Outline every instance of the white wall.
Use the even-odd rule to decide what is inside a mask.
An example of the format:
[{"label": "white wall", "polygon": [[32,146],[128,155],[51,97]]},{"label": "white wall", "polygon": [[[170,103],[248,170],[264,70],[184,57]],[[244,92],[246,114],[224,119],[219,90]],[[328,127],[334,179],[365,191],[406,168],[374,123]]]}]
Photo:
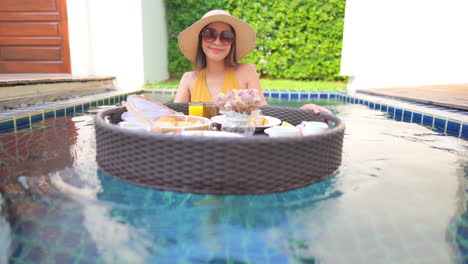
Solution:
[{"label": "white wall", "polygon": [[168,47],[168,39],[167,28],[164,4],[162,0],[142,0],[143,34],[143,41],[144,79],[145,83],[156,83],[165,80],[169,78],[167,53]]},{"label": "white wall", "polygon": [[462,0],[347,0],[345,18],[341,71],[341,75],[352,76],[348,84],[348,90],[401,86],[413,86],[441,84],[468,83],[468,18],[468,1]]},{"label": "white wall", "polygon": [[[67,0],[72,74],[77,75],[111,75],[117,77],[116,86],[124,90],[131,89],[142,85],[146,82],[145,73],[151,73],[150,81],[160,81],[167,78],[167,32],[165,23],[164,6],[162,0]],[[146,31],[143,30],[143,12],[150,17],[152,13],[156,16],[150,20],[153,25],[145,25]],[[148,53],[148,60],[157,59],[159,63],[157,67],[147,61],[145,65],[145,57]],[[145,45],[150,45],[154,49],[150,52],[145,50]],[[161,43],[154,43],[154,39],[161,39]],[[151,42],[148,44],[144,43],[144,41]]]}]

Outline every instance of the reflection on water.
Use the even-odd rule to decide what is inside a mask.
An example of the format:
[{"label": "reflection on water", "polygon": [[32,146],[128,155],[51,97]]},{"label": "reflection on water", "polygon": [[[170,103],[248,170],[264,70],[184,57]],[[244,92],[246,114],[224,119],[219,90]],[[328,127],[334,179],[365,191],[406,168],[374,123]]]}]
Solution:
[{"label": "reflection on water", "polygon": [[0,263],[7,263],[8,261],[8,254],[10,249],[11,239],[11,228],[6,218],[5,220],[5,214],[3,211],[4,205],[4,201],[2,196],[0,192]]},{"label": "reflection on water", "polygon": [[437,134],[417,125],[388,120],[380,113],[358,105],[333,105],[333,109],[346,123],[343,163],[339,173],[325,181],[302,189],[276,194],[248,196],[228,196],[198,195],[156,191],[124,183],[99,169],[95,161],[94,129],[91,115],[45,121],[34,130],[1,135],[0,172],[0,263],[351,263],[462,263],[467,255],[468,223],[466,184],[468,165],[468,144],[462,140]]}]

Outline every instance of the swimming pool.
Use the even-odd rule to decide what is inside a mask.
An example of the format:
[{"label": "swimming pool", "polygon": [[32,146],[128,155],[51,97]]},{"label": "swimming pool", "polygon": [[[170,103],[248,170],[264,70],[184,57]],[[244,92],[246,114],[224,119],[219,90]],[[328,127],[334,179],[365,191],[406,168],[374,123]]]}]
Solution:
[{"label": "swimming pool", "polygon": [[[91,109],[88,113],[46,120],[33,125],[33,129],[0,134],[2,145],[0,179],[0,263],[464,263],[468,257],[468,219],[466,191],[468,172],[468,142],[462,139],[445,135],[413,123],[399,122],[387,118],[387,112],[371,110],[367,105],[341,103],[333,101],[320,101],[346,122],[346,130],[343,152],[343,162],[339,173],[325,181],[299,190],[276,194],[252,196],[229,196],[197,195],[155,191],[127,184],[104,173],[96,165],[93,119],[95,112],[108,106]],[[297,105],[305,102],[271,101],[275,105]]]}]

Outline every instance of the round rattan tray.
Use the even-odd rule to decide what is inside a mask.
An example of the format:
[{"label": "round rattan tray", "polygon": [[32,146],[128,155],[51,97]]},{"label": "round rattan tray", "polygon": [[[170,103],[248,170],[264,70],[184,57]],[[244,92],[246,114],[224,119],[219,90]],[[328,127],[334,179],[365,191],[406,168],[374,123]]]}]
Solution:
[{"label": "round rattan tray", "polygon": [[[275,117],[295,125],[305,121],[329,121],[333,124],[332,128],[321,134],[298,137],[271,138],[266,136],[261,136],[224,138],[170,135],[154,133],[140,130],[130,130],[114,125],[121,121],[120,116],[127,109],[120,107],[106,110],[97,114],[95,118],[97,153],[96,159],[100,168],[110,175],[131,183],[160,190],[192,193],[215,194],[260,194],[286,191],[306,186],[326,179],[335,173],[341,164],[343,140],[345,125],[338,117],[322,113],[318,115],[310,111],[297,108],[265,105],[261,109],[263,114]],[[188,113],[188,103],[174,103],[166,105],[179,112]],[[105,116],[110,116],[110,124],[105,121]]]}]

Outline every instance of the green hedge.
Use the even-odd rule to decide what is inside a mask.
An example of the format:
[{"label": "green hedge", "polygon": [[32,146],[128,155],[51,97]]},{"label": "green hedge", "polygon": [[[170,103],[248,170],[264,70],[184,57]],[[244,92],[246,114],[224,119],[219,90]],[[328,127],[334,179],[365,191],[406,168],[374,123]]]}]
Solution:
[{"label": "green hedge", "polygon": [[214,9],[223,9],[235,16],[248,22],[257,32],[257,44],[255,48],[243,61],[255,64],[259,73],[262,78],[277,79],[316,80],[343,80],[345,77],[339,76],[344,18],[345,0],[300,0],[282,1],[260,0],[206,0],[202,2],[193,0],[166,0],[166,9],[169,29],[169,71],[172,78],[179,78],[183,72],[192,70],[192,65],[180,52],[177,42],[177,37],[180,32],[197,20],[208,11]]}]

